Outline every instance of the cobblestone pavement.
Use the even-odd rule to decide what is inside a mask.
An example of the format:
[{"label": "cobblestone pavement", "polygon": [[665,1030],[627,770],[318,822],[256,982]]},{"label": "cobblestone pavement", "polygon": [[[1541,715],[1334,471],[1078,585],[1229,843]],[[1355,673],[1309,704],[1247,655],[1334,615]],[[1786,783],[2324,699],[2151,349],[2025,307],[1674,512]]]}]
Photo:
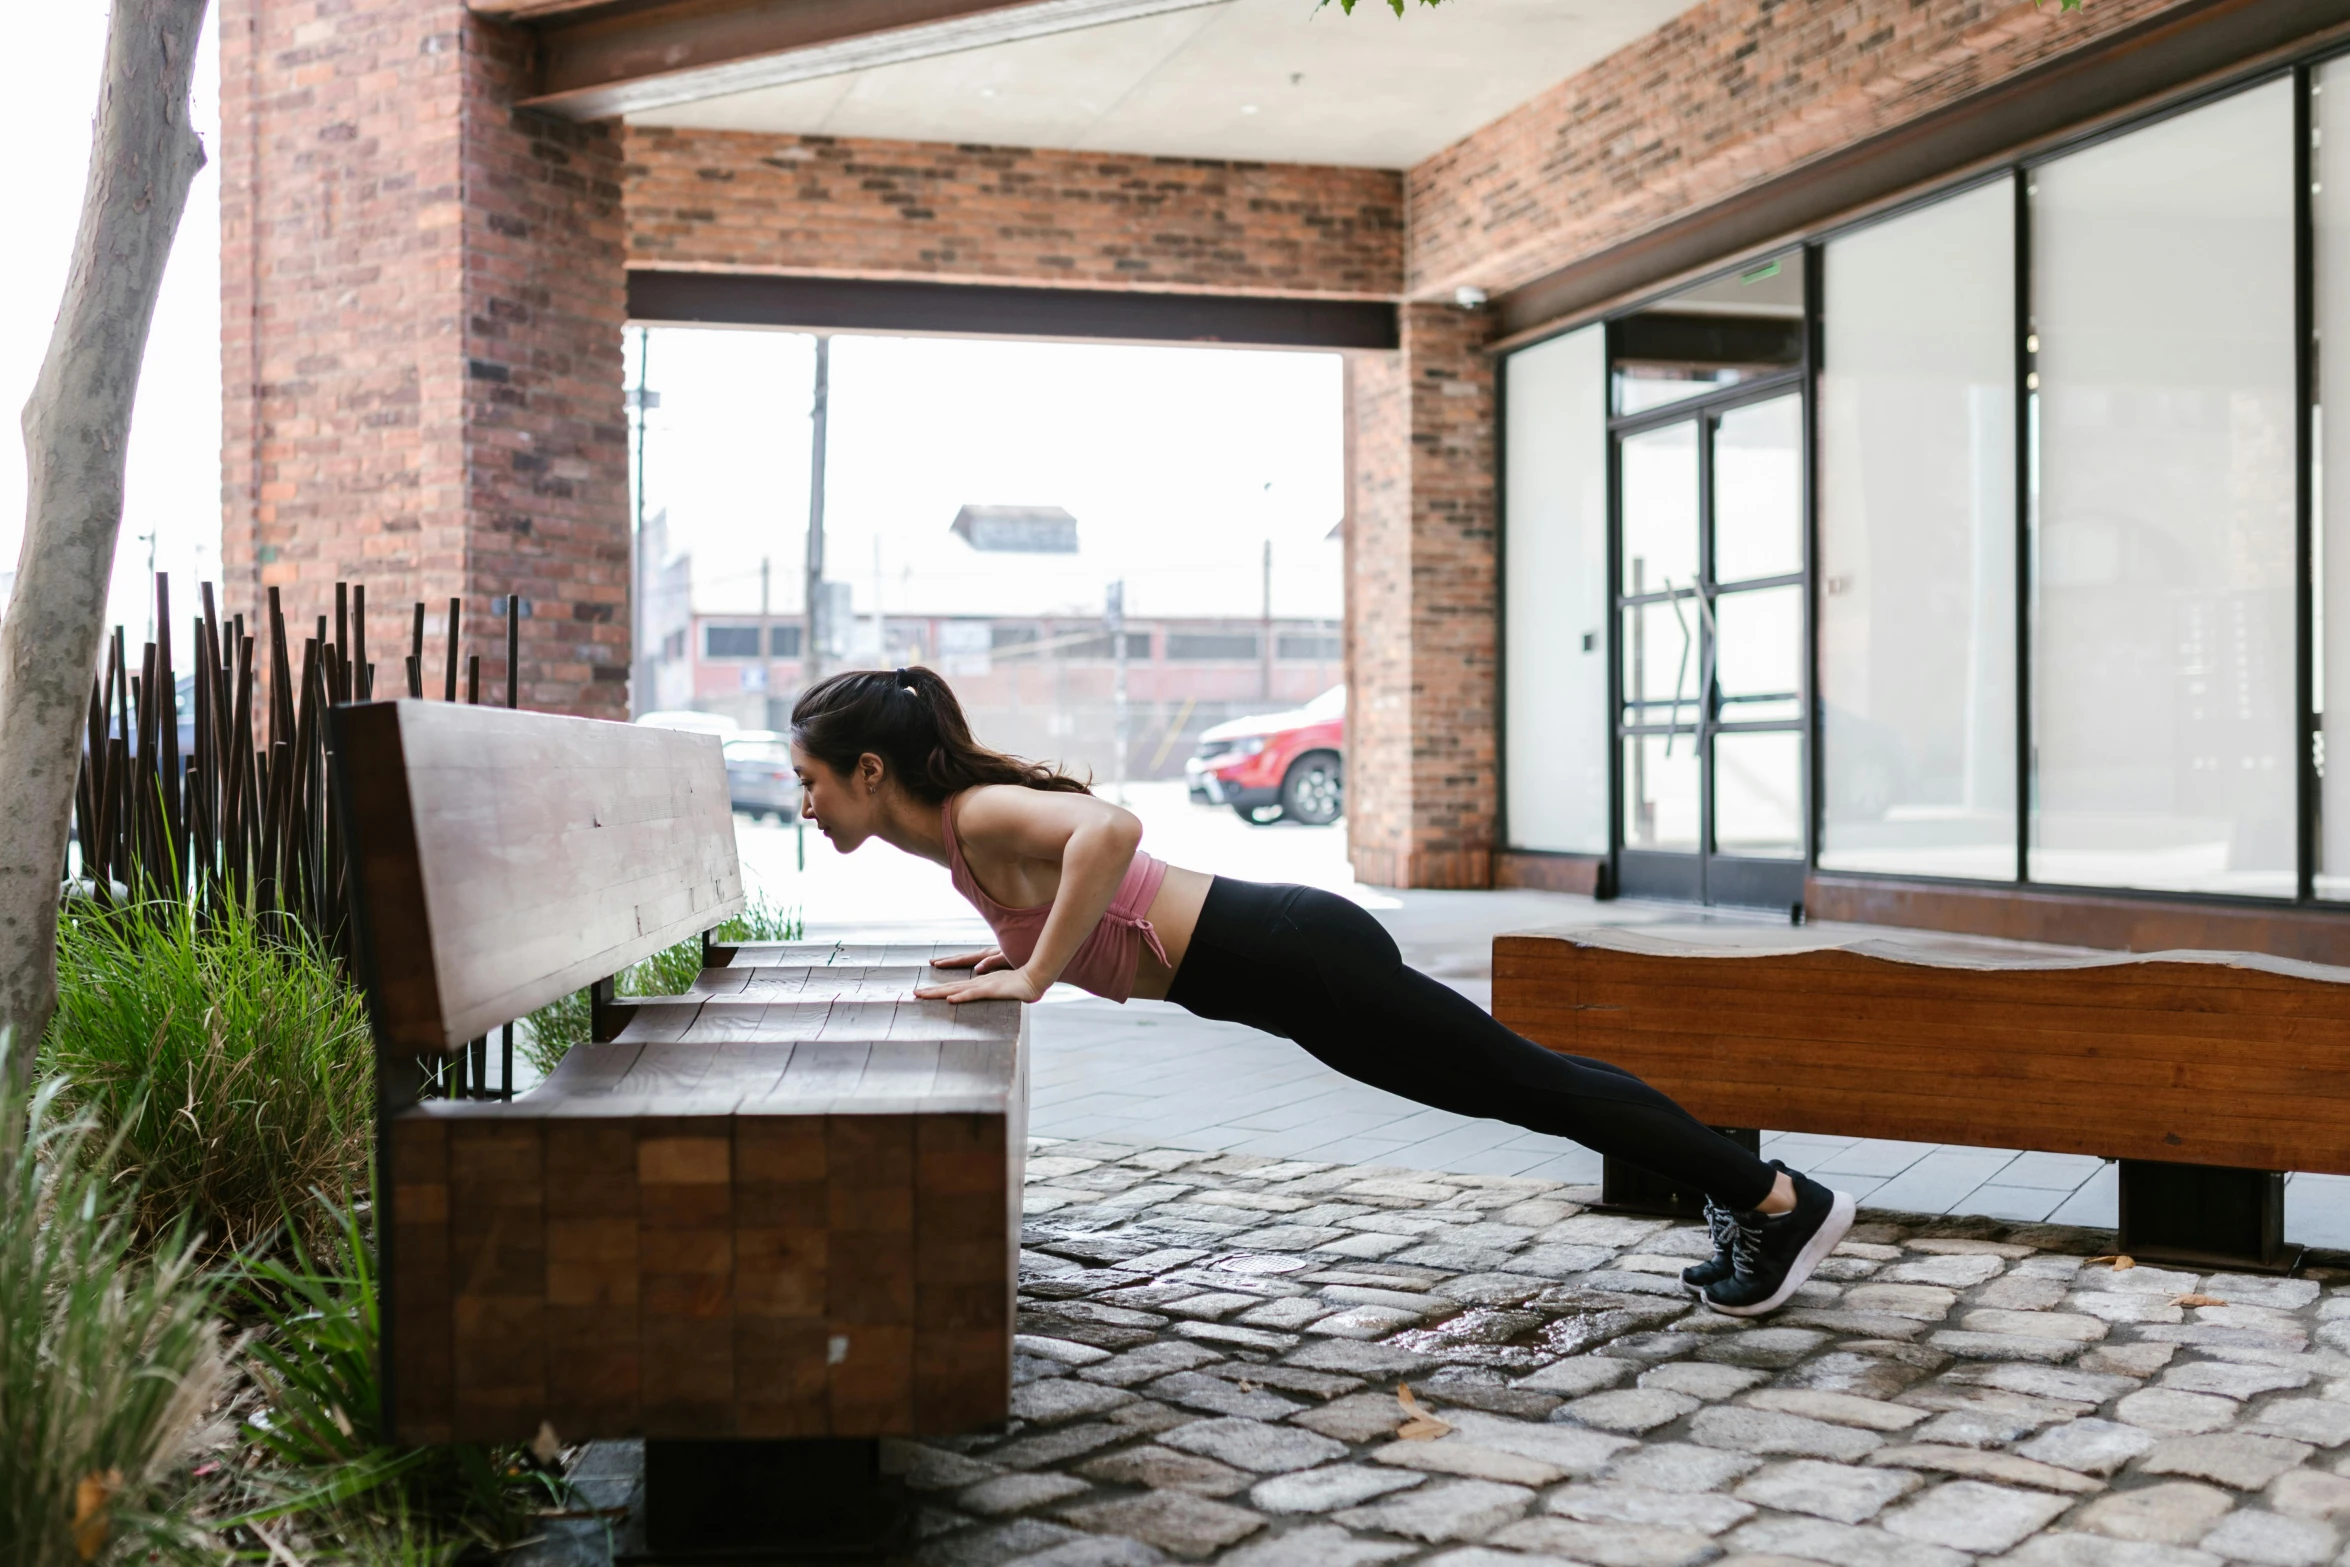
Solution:
[{"label": "cobblestone pavement", "polygon": [[[1039,1143],[1030,1157],[1013,1425],[1003,1434],[889,1445],[889,1460],[922,1498],[918,1560],[927,1567],[1126,1567],[1175,1559],[1248,1567],[1358,1567],[1395,1562],[1497,1567],[1567,1560],[1603,1567],[1753,1567],[1798,1560],[1848,1567],[1962,1567],[1975,1557],[2033,1567],[2310,1567],[2337,1562],[2350,1509],[2350,1270],[2275,1279],[2114,1265],[2107,1232],[1871,1212],[1786,1310],[1756,1323],[1694,1309],[1675,1275],[1706,1246],[1701,1228],[1585,1211],[1594,1190],[1521,1177],[1422,1172],[1079,1142]],[[1442,1423],[1404,1439],[1401,1384]]]}]

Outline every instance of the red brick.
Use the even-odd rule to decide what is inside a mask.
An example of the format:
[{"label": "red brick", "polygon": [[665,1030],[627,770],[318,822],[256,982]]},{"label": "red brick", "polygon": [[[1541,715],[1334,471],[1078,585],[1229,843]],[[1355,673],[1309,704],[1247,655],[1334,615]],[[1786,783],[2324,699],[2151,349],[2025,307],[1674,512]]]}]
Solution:
[{"label": "red brick", "polygon": [[887,279],[947,280],[1099,288],[1390,298],[1402,288],[1402,177],[1397,171],[633,126],[627,133],[628,262],[631,266]]}]

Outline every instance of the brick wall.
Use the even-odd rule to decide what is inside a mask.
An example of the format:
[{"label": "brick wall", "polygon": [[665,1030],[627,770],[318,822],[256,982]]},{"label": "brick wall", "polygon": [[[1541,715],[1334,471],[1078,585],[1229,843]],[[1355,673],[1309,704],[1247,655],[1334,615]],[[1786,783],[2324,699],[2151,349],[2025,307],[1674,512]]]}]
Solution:
[{"label": "brick wall", "polygon": [[1804,161],[1888,130],[2067,50],[2187,2],[2183,0],[2093,0],[2077,12],[2015,0],[1905,0],[1901,5],[1863,6],[1844,0],[1708,0],[1408,171],[1409,289],[1415,297],[1439,297],[1470,283],[1499,293],[1747,189]]},{"label": "brick wall", "polygon": [[1487,887],[1498,802],[1495,719],[1497,595],[1493,477],[1494,377],[1484,345],[1490,334],[1490,315],[1446,305],[1404,306],[1398,353],[1351,357],[1353,429],[1348,598],[1350,666],[1349,855],[1359,878],[1382,886]]},{"label": "brick wall", "polygon": [[[503,631],[489,613],[492,596],[518,592],[533,609],[523,628],[522,688],[526,707],[624,717],[628,592],[627,468],[619,350],[624,310],[618,145],[610,133],[504,109],[520,60],[514,36],[471,20],[458,0],[226,0],[222,13],[223,575],[228,608],[256,616],[269,586],[282,589],[294,633],[329,605],[337,577],[367,585],[379,688],[399,686],[410,602],[427,599],[440,626],[452,595],[468,603],[467,643],[484,654],[484,687],[503,691]],[[428,688],[438,690],[441,655],[428,654]]]},{"label": "brick wall", "polygon": [[632,265],[873,278],[944,279],[1038,285],[1392,298],[1402,284],[1402,177],[1395,171],[636,127],[627,132],[628,261]]}]

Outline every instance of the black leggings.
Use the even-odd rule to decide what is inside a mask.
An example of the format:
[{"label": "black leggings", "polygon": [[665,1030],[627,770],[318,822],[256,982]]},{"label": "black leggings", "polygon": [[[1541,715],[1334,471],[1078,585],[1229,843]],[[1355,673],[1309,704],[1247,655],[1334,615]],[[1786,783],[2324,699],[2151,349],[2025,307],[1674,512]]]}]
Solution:
[{"label": "black leggings", "polygon": [[1244,1024],[1293,1040],[1325,1064],[1352,1078],[1439,1109],[1570,1138],[1598,1152],[1695,1186],[1725,1205],[1747,1210],[1760,1204],[1775,1183],[1776,1171],[1631,1074],[1604,1062],[1556,1053],[1515,1034],[1457,991],[1405,965],[1393,937],[1359,905],[1320,889],[1241,881],[1216,876],[1167,999],[1200,1016]]}]

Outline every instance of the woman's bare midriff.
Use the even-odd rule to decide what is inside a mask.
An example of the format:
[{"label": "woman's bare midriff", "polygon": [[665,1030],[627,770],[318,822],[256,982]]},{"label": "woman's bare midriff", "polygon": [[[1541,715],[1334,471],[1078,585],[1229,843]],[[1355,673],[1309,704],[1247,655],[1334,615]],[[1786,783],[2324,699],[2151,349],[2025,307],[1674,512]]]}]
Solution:
[{"label": "woman's bare midriff", "polygon": [[1181,967],[1213,877],[1203,873],[1170,865],[1146,916],[1159,937],[1169,961],[1162,965],[1146,947],[1141,951],[1131,995],[1137,999],[1164,1000],[1177,970]]}]

